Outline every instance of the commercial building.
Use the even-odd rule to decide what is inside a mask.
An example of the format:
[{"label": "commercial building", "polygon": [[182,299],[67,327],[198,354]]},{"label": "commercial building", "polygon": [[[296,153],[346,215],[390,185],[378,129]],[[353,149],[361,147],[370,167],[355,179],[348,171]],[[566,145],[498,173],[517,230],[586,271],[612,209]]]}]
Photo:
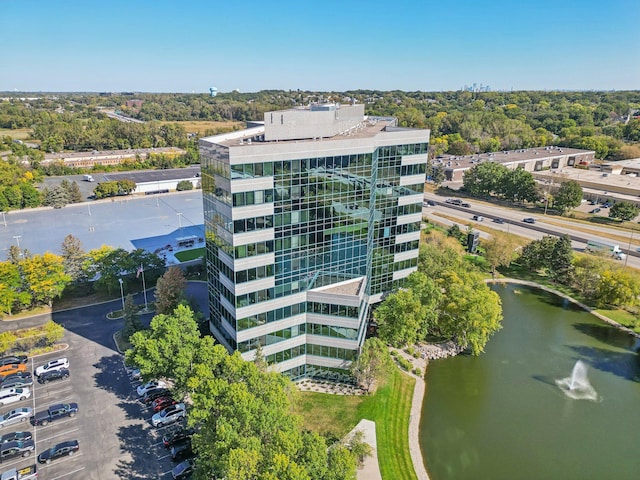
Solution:
[{"label": "commercial building", "polygon": [[435,159],[433,163],[434,167],[443,167],[446,181],[461,182],[465,171],[480,163],[488,161],[499,163],[510,169],[521,168],[530,172],[538,172],[546,170],[580,166],[587,168],[594,160],[595,152],[565,147],[549,146],[487,153],[462,156],[444,155]]},{"label": "commercial building", "polygon": [[210,327],[214,336],[231,351],[239,350],[246,359],[253,359],[258,343],[267,361],[292,377],[313,376],[325,370],[348,368],[366,335],[371,305],[380,301],[384,293],[416,269],[429,135],[429,131],[397,127],[395,118],[364,117],[364,105],[323,105],[265,113],[263,123],[246,130],[200,139],[210,307]]}]

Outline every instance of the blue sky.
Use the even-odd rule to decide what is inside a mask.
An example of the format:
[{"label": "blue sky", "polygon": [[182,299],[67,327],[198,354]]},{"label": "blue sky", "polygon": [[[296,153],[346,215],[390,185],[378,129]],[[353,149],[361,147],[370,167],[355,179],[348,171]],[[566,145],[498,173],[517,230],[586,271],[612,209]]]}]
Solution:
[{"label": "blue sky", "polygon": [[121,0],[4,0],[0,9],[0,91],[98,91],[207,92],[213,85],[223,92],[235,89],[245,92],[268,89],[342,91],[351,89],[406,90],[455,90],[474,83],[490,85],[493,90],[558,89],[583,90],[640,89],[640,0],[617,0],[606,2],[567,0],[473,1],[462,0],[326,1],[317,2],[309,0],[220,2],[213,1]]}]

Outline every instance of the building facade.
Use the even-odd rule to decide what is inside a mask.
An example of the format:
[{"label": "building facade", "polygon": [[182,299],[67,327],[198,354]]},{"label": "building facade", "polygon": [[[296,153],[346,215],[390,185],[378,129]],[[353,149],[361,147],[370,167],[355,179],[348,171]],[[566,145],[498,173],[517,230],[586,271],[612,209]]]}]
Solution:
[{"label": "building facade", "polygon": [[266,113],[263,124],[241,131],[200,139],[211,332],[230,351],[239,350],[246,359],[253,359],[258,343],[267,361],[292,377],[313,376],[323,370],[346,369],[364,341],[371,306],[381,300],[383,294],[416,269],[429,135],[429,130],[398,128],[395,119],[365,117],[363,105],[325,105]]}]

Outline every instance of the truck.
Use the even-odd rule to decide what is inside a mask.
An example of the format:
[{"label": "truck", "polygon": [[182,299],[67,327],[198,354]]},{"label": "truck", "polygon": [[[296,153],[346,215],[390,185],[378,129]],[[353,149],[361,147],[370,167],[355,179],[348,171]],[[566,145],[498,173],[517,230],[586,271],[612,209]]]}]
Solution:
[{"label": "truck", "polygon": [[87,174],[83,176],[84,181],[93,182],[95,181],[92,175]]},{"label": "truck", "polygon": [[622,252],[618,244],[611,242],[589,239],[587,243],[585,251],[590,253],[610,256],[617,260],[622,260],[626,258],[626,254]]},{"label": "truck", "polygon": [[78,411],[78,403],[69,403],[67,404],[61,404],[51,405],[47,410],[36,413],[35,415],[31,417],[31,424],[35,426],[40,425],[44,426],[55,420],[66,417],[74,417]]},{"label": "truck", "polygon": [[0,480],[26,480],[35,479],[38,477],[37,468],[36,464],[30,466],[19,469],[14,468],[6,471],[1,474]]}]

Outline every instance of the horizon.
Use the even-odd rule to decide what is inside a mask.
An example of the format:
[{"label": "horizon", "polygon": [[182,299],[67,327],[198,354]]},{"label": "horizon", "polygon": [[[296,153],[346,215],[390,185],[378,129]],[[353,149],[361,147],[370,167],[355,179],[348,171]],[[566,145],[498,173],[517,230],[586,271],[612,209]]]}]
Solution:
[{"label": "horizon", "polygon": [[104,4],[67,0],[48,2],[27,0],[6,3],[0,18],[0,41],[5,48],[4,64],[8,66],[0,79],[0,92],[78,92],[207,93],[212,86],[222,91],[257,92],[267,90],[296,90],[318,92],[340,92],[357,90],[445,92],[458,91],[475,84],[496,91],[633,91],[640,87],[640,39],[635,33],[640,12],[640,1],[620,0],[603,8],[593,0],[540,1],[534,4],[515,4],[501,0],[481,7],[468,0],[445,5],[406,0],[389,5],[358,1],[348,3],[326,0],[322,6],[283,0],[267,9],[262,2],[247,0],[241,7],[227,3],[213,5],[202,0],[193,0],[187,7],[168,0],[159,0],[152,5],[117,0]]}]

